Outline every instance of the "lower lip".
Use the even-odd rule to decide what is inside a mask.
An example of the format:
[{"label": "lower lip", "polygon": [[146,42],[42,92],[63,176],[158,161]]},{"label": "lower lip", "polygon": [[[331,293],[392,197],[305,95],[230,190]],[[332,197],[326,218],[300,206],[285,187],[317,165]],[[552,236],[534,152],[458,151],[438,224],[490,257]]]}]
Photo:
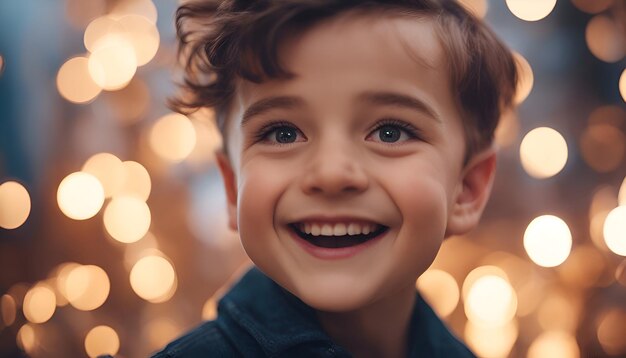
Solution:
[{"label": "lower lip", "polygon": [[312,244],[299,236],[291,228],[289,231],[297,243],[307,252],[313,256],[320,259],[331,260],[343,259],[351,257],[373,245],[384,237],[389,230],[385,231],[379,235],[363,243],[352,246],[340,248],[329,248],[319,247]]}]

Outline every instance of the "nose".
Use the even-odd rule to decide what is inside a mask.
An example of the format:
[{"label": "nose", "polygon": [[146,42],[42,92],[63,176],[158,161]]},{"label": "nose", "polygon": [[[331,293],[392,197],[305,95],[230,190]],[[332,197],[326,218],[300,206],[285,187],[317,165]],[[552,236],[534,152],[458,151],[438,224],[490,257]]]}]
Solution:
[{"label": "nose", "polygon": [[314,152],[309,164],[305,173],[303,173],[302,190],[307,194],[338,195],[348,193],[358,193],[367,189],[369,185],[369,178],[361,163],[358,152],[335,142],[325,145],[319,145]]}]

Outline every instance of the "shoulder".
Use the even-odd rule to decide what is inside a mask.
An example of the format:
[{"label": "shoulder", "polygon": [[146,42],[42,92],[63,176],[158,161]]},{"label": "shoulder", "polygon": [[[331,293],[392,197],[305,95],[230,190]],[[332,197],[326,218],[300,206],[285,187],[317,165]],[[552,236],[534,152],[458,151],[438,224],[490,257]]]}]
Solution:
[{"label": "shoulder", "polygon": [[237,351],[219,328],[216,321],[209,321],[204,323],[168,344],[164,349],[154,355],[153,358],[172,358],[183,357],[188,358],[213,356],[226,357],[240,357]]}]

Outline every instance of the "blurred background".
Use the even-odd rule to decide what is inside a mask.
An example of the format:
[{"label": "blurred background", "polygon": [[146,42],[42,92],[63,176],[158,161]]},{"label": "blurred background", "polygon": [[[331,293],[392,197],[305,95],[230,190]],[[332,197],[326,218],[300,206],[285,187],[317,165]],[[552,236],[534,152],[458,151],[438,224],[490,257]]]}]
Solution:
[{"label": "blurred background", "polygon": [[[225,200],[212,153],[221,143],[210,109],[188,117],[170,112],[165,104],[178,78],[173,17],[178,2],[171,0],[27,0],[0,2],[0,357],[82,357],[107,353],[120,357],[145,357],[203,320],[215,317],[215,301],[249,263],[235,234],[226,228]],[[515,52],[522,75],[517,93],[518,112],[505,115],[496,135],[500,150],[496,186],[480,227],[469,235],[448,239],[432,267],[415,284],[457,335],[481,357],[626,357],[626,0],[461,0],[478,16],[483,17]]]}]

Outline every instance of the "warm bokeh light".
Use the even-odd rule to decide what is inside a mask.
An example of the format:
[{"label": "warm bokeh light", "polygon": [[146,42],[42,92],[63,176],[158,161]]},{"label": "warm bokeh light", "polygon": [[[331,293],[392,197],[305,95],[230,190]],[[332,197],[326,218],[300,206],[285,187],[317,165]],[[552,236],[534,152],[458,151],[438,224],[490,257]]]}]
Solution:
[{"label": "warm bokeh light", "polygon": [[487,13],[488,9],[488,4],[487,0],[459,0],[459,3],[471,12],[478,18],[484,18]]},{"label": "warm bokeh light", "polygon": [[170,162],[178,162],[184,160],[192,151],[196,143],[196,133],[193,125],[187,117],[181,114],[173,113],[162,117],[155,123],[150,132],[149,142],[152,150],[162,158]]},{"label": "warm bokeh light", "polygon": [[74,307],[80,310],[85,311],[95,310],[103,304],[109,296],[110,288],[110,281],[105,271],[100,267],[93,265],[81,265],[72,269],[65,280],[65,290],[69,303]]},{"label": "warm bokeh light", "polygon": [[619,92],[622,96],[622,98],[626,103],[626,68],[623,72],[622,70],[622,74],[623,75],[619,76],[619,82],[618,86],[619,88]]},{"label": "warm bokeh light", "polygon": [[465,340],[473,351],[480,357],[487,358],[495,358],[508,357],[515,342],[519,334],[518,324],[516,320],[512,320],[503,326],[489,327],[477,325],[470,321],[467,322],[464,330]]},{"label": "warm bokeh light", "polygon": [[137,66],[143,66],[153,59],[159,47],[160,41],[160,36],[157,28],[154,23],[150,21],[145,17],[138,15],[126,15],[118,20],[119,24],[123,27],[125,36],[131,43],[135,52],[137,62]]},{"label": "warm bokeh light", "polygon": [[626,205],[626,177],[625,177],[620,187],[618,195],[618,201],[619,205]]},{"label": "warm bokeh light", "polygon": [[441,317],[446,317],[452,313],[458,304],[460,296],[459,288],[457,283],[453,276],[443,270],[433,269],[429,269],[421,275],[417,281],[416,287],[419,289],[424,298],[438,314]]},{"label": "warm bokeh light", "polygon": [[101,16],[91,21],[86,28],[84,33],[83,40],[85,48],[90,52],[94,52],[99,45],[99,43],[106,35],[113,34],[119,34],[123,32],[121,25],[115,20],[109,16]]},{"label": "warm bokeh light", "polygon": [[517,17],[526,21],[538,21],[548,16],[555,7],[557,0],[506,0],[506,3],[510,11]]},{"label": "warm bokeh light", "polygon": [[[63,306],[70,302],[68,300],[67,288],[66,290],[67,284],[67,279],[72,270],[82,265],[72,262],[67,262],[61,264],[57,266],[56,271],[56,281],[55,285],[56,291],[60,293],[63,298]],[[60,300],[57,299],[57,305],[61,306],[60,305]]]},{"label": "warm bokeh light", "polygon": [[120,189],[115,195],[120,196],[128,196],[135,197],[146,202],[150,194],[152,185],[150,176],[146,168],[140,163],[133,161],[124,161],[122,164],[124,181]]},{"label": "warm bokeh light", "polygon": [[626,149],[626,139],[622,131],[612,125],[604,124],[595,124],[587,127],[583,133],[580,140],[580,150],[582,157],[590,167],[599,172],[609,172],[618,168],[622,163]]},{"label": "warm bokeh light", "polygon": [[543,333],[535,339],[529,348],[527,358],[544,358],[548,357],[571,358],[576,358],[580,357],[580,352],[575,337],[567,333],[559,331],[548,331]]},{"label": "warm bokeh light", "polygon": [[128,39],[119,34],[110,34],[99,40],[94,50],[89,57],[88,64],[88,70],[93,80],[102,88],[106,90],[118,90],[126,86],[132,79],[136,72],[137,66],[137,60],[134,48]]},{"label": "warm bokeh light", "polygon": [[149,229],[151,221],[151,215],[150,210],[147,204],[137,197],[125,196],[120,196],[112,199],[104,211],[104,223],[106,231],[116,240],[125,243],[136,242],[146,235]]},{"label": "warm bokeh light", "polygon": [[103,325],[92,328],[86,335],[84,345],[86,352],[89,357],[95,357],[106,354],[108,355],[115,356],[118,352],[120,345],[119,338],[115,330],[108,326]]},{"label": "warm bokeh light", "polygon": [[477,325],[491,327],[501,326],[507,324],[515,315],[517,307],[517,299],[516,294],[509,282],[500,276],[492,275],[486,275],[477,279],[470,288],[465,303],[465,312],[468,319]]},{"label": "warm bokeh light", "polygon": [[2,317],[2,321],[5,326],[10,326],[15,322],[17,306],[14,298],[8,294],[4,294],[0,299],[0,313]]},{"label": "warm bokeh light", "polygon": [[626,355],[626,340],[624,339],[626,330],[626,311],[619,308],[612,308],[603,313],[600,319],[597,331],[597,337],[603,349],[608,355],[615,356],[622,356]]},{"label": "warm bokeh light", "polygon": [[610,17],[603,15],[597,15],[592,18],[587,25],[585,33],[585,37],[588,48],[592,54],[602,61],[612,63],[621,60],[625,54],[625,42],[624,35],[621,29]]},{"label": "warm bokeh light", "polygon": [[607,185],[603,185],[594,191],[589,211],[589,233],[593,243],[595,246],[605,252],[609,251],[605,241],[603,232],[605,220],[609,212],[618,206],[617,194],[614,187]]},{"label": "warm bokeh light", "polygon": [[116,2],[110,12],[110,16],[115,19],[120,19],[125,16],[130,15],[139,15],[144,17],[152,23],[156,24],[158,16],[157,8],[151,0],[127,0]]},{"label": "warm bokeh light", "polygon": [[32,353],[32,352],[36,346],[37,342],[35,331],[32,324],[24,324],[17,333],[16,338],[17,345],[27,353]]},{"label": "warm bokeh light", "polygon": [[56,299],[54,291],[47,284],[39,283],[30,289],[26,294],[22,309],[27,320],[33,323],[42,323],[48,321],[54,313],[56,309]]},{"label": "warm bokeh light", "polygon": [[523,242],[526,252],[532,261],[540,266],[547,267],[554,267],[563,263],[568,257],[570,253],[572,245],[572,237],[568,225],[561,219],[552,215],[544,215],[538,217],[531,221],[525,231]]},{"label": "warm bokeh light", "polygon": [[162,349],[167,344],[183,333],[183,328],[170,319],[163,317],[159,317],[151,320],[149,322],[145,327],[144,333],[153,351]]},{"label": "warm bokeh light", "polygon": [[3,72],[5,63],[4,61],[4,57],[0,54],[0,76]]},{"label": "warm bokeh light", "polygon": [[81,171],[91,174],[99,180],[103,187],[105,195],[105,198],[109,198],[118,192],[124,181],[124,171],[121,160],[113,154],[104,152],[93,155],[87,160],[83,166]]},{"label": "warm bokeh light", "polygon": [[160,255],[159,246],[156,238],[153,233],[149,231],[142,239],[136,242],[125,245],[124,254],[124,266],[128,272],[130,271],[136,262],[143,257],[152,254]]},{"label": "warm bokeh light", "polygon": [[201,318],[205,321],[215,320],[217,317],[217,299],[214,297],[212,297],[207,300],[203,306],[202,311]]},{"label": "warm bokeh light", "polygon": [[596,14],[602,12],[606,10],[613,4],[614,0],[571,0],[575,7],[576,7],[580,10],[590,14]]},{"label": "warm bokeh light", "polygon": [[562,293],[557,291],[549,293],[545,299],[541,303],[537,312],[537,318],[540,325],[544,330],[555,330],[567,332],[575,332],[578,323],[578,310],[576,304],[571,296],[568,296],[567,293]]},{"label": "warm bokeh light", "polygon": [[23,185],[15,181],[8,181],[0,184],[0,227],[6,229],[15,229],[24,224],[30,214],[31,206],[31,201],[29,193]]},{"label": "warm bokeh light", "polygon": [[498,267],[493,265],[484,265],[473,269],[466,277],[463,283],[461,291],[463,300],[467,302],[469,292],[471,288],[478,279],[484,276],[491,275],[500,277],[508,281],[508,277],[505,271]]},{"label": "warm bokeh light", "polygon": [[140,297],[151,302],[164,302],[163,298],[167,296],[176,283],[176,275],[172,265],[166,258],[159,256],[146,256],[138,261],[131,270],[130,275],[130,281],[133,291]]},{"label": "warm bokeh light", "polygon": [[618,206],[609,213],[604,223],[604,228],[603,232],[605,241],[609,249],[616,254],[622,256],[626,256],[626,206]]},{"label": "warm bokeh light", "polygon": [[520,158],[523,167],[528,174],[536,178],[546,178],[554,176],[564,168],[568,158],[568,150],[566,141],[560,133],[552,128],[544,127],[540,127],[532,130],[524,137],[520,146]]},{"label": "warm bokeh light", "polygon": [[626,260],[623,260],[617,268],[614,275],[616,281],[621,285],[626,287]]},{"label": "warm bokeh light", "polygon": [[57,193],[57,202],[60,209],[67,217],[77,220],[83,220],[88,219],[96,215],[102,207],[105,197],[105,193],[101,183],[96,177],[88,173],[80,172],[75,172],[65,177],[59,185]]},{"label": "warm bokeh light", "polygon": [[102,89],[93,78],[98,76],[102,82],[103,72],[94,72],[93,77],[90,74],[88,67],[88,58],[81,56],[68,59],[61,67],[58,72],[56,79],[57,88],[60,94],[67,100],[74,103],[85,103],[90,101],[100,94]]},{"label": "warm bokeh light", "polygon": [[622,125],[626,124],[626,111],[619,106],[615,105],[607,105],[603,106],[600,106],[594,109],[590,115],[588,121],[589,125],[602,124],[606,124],[611,125],[615,127],[622,127]]},{"label": "warm bokeh light", "polygon": [[513,52],[513,54],[516,64],[518,72],[518,79],[514,101],[517,105],[518,104],[522,103],[528,96],[532,90],[534,82],[534,76],[532,68],[526,58],[517,52]]},{"label": "warm bokeh light", "polygon": [[197,139],[195,147],[186,160],[191,163],[196,165],[200,165],[213,162],[214,160],[215,151],[222,147],[222,139],[216,125],[212,122],[202,122],[195,119],[192,123],[195,129]]}]

